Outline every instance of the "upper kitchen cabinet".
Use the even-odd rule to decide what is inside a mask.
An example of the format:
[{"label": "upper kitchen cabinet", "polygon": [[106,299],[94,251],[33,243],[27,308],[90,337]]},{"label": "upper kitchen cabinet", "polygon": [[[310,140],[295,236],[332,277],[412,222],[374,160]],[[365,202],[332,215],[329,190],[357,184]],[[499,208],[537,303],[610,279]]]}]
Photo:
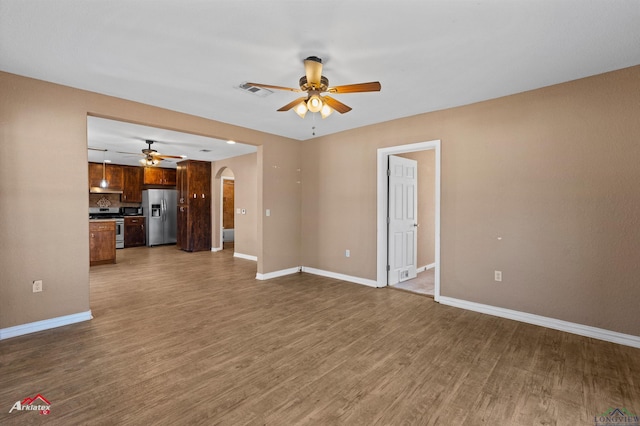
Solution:
[{"label": "upper kitchen cabinet", "polygon": [[143,171],[143,167],[129,166],[122,166],[124,185],[123,192],[121,198],[123,202],[139,203],[142,202]]},{"label": "upper kitchen cabinet", "polygon": [[[124,179],[122,167],[117,165],[98,163],[89,163],[89,187],[91,191],[99,192],[100,189],[114,191],[123,191]],[[100,184],[103,178],[103,175],[107,181],[108,185],[106,188],[101,188]]]},{"label": "upper kitchen cabinet", "polygon": [[155,167],[144,167],[144,184],[149,185],[176,186],[176,170],[172,169]]},{"label": "upper kitchen cabinet", "polygon": [[165,181],[164,185],[169,186],[173,186],[175,187],[177,183],[177,173],[176,169],[163,169],[164,171],[164,177]]}]

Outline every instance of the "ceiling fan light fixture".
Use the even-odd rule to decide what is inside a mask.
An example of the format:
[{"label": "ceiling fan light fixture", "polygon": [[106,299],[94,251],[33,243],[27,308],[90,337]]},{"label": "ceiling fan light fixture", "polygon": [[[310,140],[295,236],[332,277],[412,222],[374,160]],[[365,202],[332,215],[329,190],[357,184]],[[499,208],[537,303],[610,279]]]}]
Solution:
[{"label": "ceiling fan light fixture", "polygon": [[329,96],[320,96],[327,92],[333,94],[355,93],[368,92],[375,92],[381,90],[381,84],[377,81],[344,85],[329,87],[329,79],[322,75],[322,61],[319,57],[313,56],[309,56],[304,61],[305,74],[299,80],[299,89],[258,83],[244,83],[249,86],[261,88],[282,90],[305,93],[306,95],[290,102],[277,110],[281,112],[293,109],[301,118],[305,117],[307,111],[315,112],[320,112],[323,118],[328,117],[334,111],[344,114],[352,110],[352,108]]},{"label": "ceiling fan light fixture", "polygon": [[324,119],[328,117],[328,116],[332,114],[334,110],[329,106],[325,103],[322,107],[320,111],[323,120]]},{"label": "ceiling fan light fixture", "polygon": [[300,102],[294,109],[295,112],[302,118],[304,118],[306,114],[308,109],[306,103],[304,102]]},{"label": "ceiling fan light fixture", "polygon": [[150,167],[158,165],[160,162],[160,160],[154,157],[150,156],[140,160],[140,162],[142,165]]},{"label": "ceiling fan light fixture", "polygon": [[322,100],[318,94],[313,94],[307,101],[307,108],[312,112],[317,113],[315,112],[319,112],[322,110],[323,104]]}]

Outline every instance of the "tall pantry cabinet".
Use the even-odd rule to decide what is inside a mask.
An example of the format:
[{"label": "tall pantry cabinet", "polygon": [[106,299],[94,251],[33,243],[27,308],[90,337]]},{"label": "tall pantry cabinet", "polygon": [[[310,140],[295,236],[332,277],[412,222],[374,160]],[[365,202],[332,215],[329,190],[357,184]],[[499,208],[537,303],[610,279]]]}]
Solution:
[{"label": "tall pantry cabinet", "polygon": [[176,181],[178,193],[177,230],[177,247],[188,252],[211,250],[211,162],[192,160],[177,162],[177,172]]}]

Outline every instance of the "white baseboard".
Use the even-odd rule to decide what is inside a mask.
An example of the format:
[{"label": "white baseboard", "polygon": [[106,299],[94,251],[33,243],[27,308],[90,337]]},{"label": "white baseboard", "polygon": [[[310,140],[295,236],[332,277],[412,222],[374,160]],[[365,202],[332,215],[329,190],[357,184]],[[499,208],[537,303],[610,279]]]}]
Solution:
[{"label": "white baseboard", "polygon": [[299,272],[303,272],[326,277],[359,284],[371,287],[378,287],[377,282],[374,280],[351,276],[333,272],[302,266],[264,274],[256,273],[256,279],[261,280],[266,280],[292,274]]},{"label": "white baseboard", "polygon": [[371,287],[378,287],[377,281],[363,278],[346,275],[342,274],[303,266],[301,271],[308,273],[341,280],[359,284]]},{"label": "white baseboard", "polygon": [[418,273],[423,272],[427,270],[435,268],[435,263],[433,263],[428,265],[427,265],[417,268],[416,272]]},{"label": "white baseboard", "polygon": [[295,268],[291,268],[287,269],[263,274],[259,273],[256,274],[256,279],[261,280],[266,280],[283,276],[289,275],[300,272],[300,267],[293,267]]},{"label": "white baseboard", "polygon": [[2,329],[0,329],[0,340],[2,340],[23,335],[72,324],[93,319],[90,309],[89,311],[63,316],[49,319],[15,326]]},{"label": "white baseboard", "polygon": [[441,296],[438,301],[442,304],[482,313],[540,326],[583,336],[632,347],[640,348],[640,336],[635,336],[590,326],[565,321],[523,312],[452,298]]},{"label": "white baseboard", "polygon": [[221,247],[212,247],[211,250],[212,252],[216,252],[221,251],[224,249]]},{"label": "white baseboard", "polygon": [[236,252],[234,252],[234,257],[250,260],[258,262],[256,261],[258,260],[257,256],[249,255]]}]

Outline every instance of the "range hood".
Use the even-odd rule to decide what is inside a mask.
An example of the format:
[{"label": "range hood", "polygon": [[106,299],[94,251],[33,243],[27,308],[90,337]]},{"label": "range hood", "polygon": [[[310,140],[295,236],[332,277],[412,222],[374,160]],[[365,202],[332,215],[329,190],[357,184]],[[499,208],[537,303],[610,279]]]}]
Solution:
[{"label": "range hood", "polygon": [[121,194],[124,192],[121,190],[98,187],[90,187],[89,190],[90,193],[111,194]]}]

